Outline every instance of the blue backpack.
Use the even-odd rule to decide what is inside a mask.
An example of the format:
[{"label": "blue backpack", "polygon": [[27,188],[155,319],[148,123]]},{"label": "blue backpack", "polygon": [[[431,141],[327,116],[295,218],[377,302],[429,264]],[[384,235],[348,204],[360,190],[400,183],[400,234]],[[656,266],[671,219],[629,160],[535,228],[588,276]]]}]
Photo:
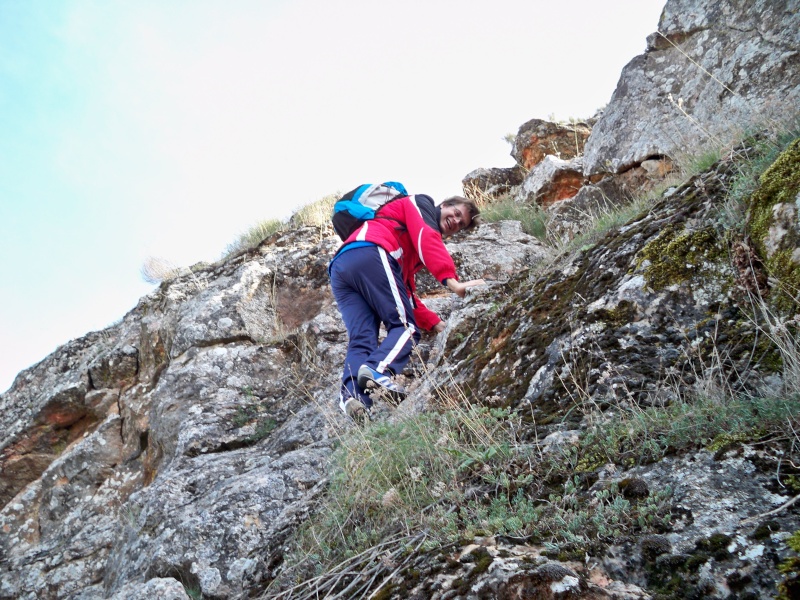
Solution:
[{"label": "blue backpack", "polygon": [[366,221],[374,218],[378,209],[389,201],[408,195],[404,186],[400,183],[391,181],[380,184],[364,184],[345,194],[334,204],[332,223],[338,236],[344,241]]}]

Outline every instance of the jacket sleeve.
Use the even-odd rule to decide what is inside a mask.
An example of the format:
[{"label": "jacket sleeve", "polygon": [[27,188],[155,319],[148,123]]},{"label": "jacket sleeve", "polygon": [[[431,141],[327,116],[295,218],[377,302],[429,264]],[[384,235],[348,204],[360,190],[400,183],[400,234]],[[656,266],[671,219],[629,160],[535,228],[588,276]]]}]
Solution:
[{"label": "jacket sleeve", "polygon": [[441,319],[437,314],[425,306],[415,294],[413,297],[414,307],[413,311],[416,324],[422,329],[430,331]]},{"label": "jacket sleeve", "polygon": [[424,265],[438,281],[444,285],[447,278],[457,279],[455,265],[443,242],[441,234],[425,223],[419,208],[412,196],[401,200],[404,213],[404,220],[412,243],[421,261]]},{"label": "jacket sleeve", "polygon": [[417,326],[425,330],[432,330],[441,319],[435,312],[431,310],[421,301],[416,292],[416,282],[413,274],[406,284],[408,292],[412,302],[414,319]]}]

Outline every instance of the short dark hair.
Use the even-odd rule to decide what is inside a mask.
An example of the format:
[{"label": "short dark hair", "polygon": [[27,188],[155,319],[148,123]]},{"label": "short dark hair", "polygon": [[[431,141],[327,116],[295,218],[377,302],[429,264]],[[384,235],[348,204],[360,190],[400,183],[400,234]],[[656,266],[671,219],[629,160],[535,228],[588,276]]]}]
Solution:
[{"label": "short dark hair", "polygon": [[451,206],[459,204],[462,204],[466,206],[470,216],[470,224],[462,230],[468,230],[480,224],[480,210],[474,201],[461,196],[452,196],[442,201],[441,206]]}]

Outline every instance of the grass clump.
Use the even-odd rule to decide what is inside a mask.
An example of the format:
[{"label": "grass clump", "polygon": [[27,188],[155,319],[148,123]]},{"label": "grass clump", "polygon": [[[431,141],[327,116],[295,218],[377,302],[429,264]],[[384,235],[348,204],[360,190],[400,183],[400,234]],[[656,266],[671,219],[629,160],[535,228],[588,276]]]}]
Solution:
[{"label": "grass clump", "polygon": [[393,547],[403,553],[440,548],[479,536],[505,535],[545,544],[553,554],[572,553],[580,555],[598,541],[615,539],[630,531],[659,530],[667,517],[668,489],[660,490],[640,500],[626,499],[618,486],[613,485],[590,492],[585,480],[573,475],[575,458],[556,455],[543,456],[536,446],[521,444],[515,436],[521,420],[506,409],[493,409],[446,401],[445,410],[434,410],[393,422],[375,422],[364,428],[343,433],[334,456],[330,487],[317,516],[299,529],[275,586],[295,585],[297,589],[314,581],[314,591],[336,585],[346,586],[352,573],[362,574],[382,556],[386,540],[394,540]]},{"label": "grass clump", "polygon": [[198,289],[203,289],[207,283],[199,279],[194,273],[206,267],[207,263],[198,263],[190,267],[180,267],[166,259],[158,257],[148,257],[145,261],[140,269],[140,274],[142,278],[146,283],[155,284],[172,281],[179,277],[188,276]]},{"label": "grass clump", "polygon": [[524,232],[541,240],[546,240],[548,215],[540,206],[517,202],[508,196],[489,203],[484,203],[481,207],[481,220],[485,222],[496,222],[504,220],[510,220],[519,221]]},{"label": "grass clump", "polygon": [[[380,422],[341,437],[341,444],[334,456],[330,490],[326,507],[319,523],[311,525],[305,533],[307,542],[312,540],[321,565],[352,556],[390,536],[400,533],[426,531],[429,538],[428,545],[439,546],[458,539],[460,532],[455,506],[464,495],[470,473],[484,469],[489,473],[511,455],[507,437],[503,433],[504,421],[501,415],[484,408],[471,407],[456,411],[426,413],[392,423]],[[516,484],[508,480],[506,489]],[[508,524],[501,524],[500,529],[508,529]]]},{"label": "grass clump", "polygon": [[226,258],[255,248],[265,240],[275,234],[294,227],[311,226],[325,227],[329,224],[333,207],[340,195],[338,192],[324,197],[301,207],[286,221],[275,219],[269,219],[262,221],[251,227],[240,235],[237,239],[226,247],[222,258]]},{"label": "grass clump", "polygon": [[263,241],[278,232],[283,230],[285,226],[283,222],[277,219],[269,219],[260,222],[251,227],[240,235],[236,240],[227,246],[223,256],[226,258],[252,249],[256,247]]},{"label": "grass clump", "polygon": [[148,257],[145,261],[140,269],[140,274],[145,283],[156,284],[174,279],[181,274],[182,269],[169,261],[159,257]]},{"label": "grass clump", "polygon": [[588,429],[581,438],[578,454],[580,469],[592,470],[599,465],[611,463],[628,467],[657,461],[668,454],[691,448],[702,447],[718,450],[730,442],[757,440],[769,434],[791,435],[791,428],[797,426],[796,418],[800,413],[800,398],[764,398],[741,396],[730,398],[699,394],[694,397],[681,399],[663,407],[630,408],[618,411],[613,418],[600,420]]},{"label": "grass clump", "polygon": [[325,226],[330,223],[333,207],[336,202],[341,197],[341,193],[337,192],[336,193],[327,195],[316,201],[303,206],[296,211],[289,220],[289,224],[296,227],[309,226]]},{"label": "grass clump", "polygon": [[[507,412],[466,405],[444,411],[435,410],[395,421],[374,422],[364,428],[341,433],[339,446],[334,455],[329,490],[315,519],[302,526],[295,535],[293,549],[287,556],[276,586],[294,585],[295,592],[305,587],[310,594],[325,590],[343,590],[372,574],[378,582],[392,571],[383,562],[401,563],[417,551],[439,548],[470,535],[498,533],[526,534],[538,519],[538,509],[522,490],[532,482],[531,474],[509,471],[508,466],[520,453],[514,446]],[[393,560],[386,561],[386,540],[392,541]]]},{"label": "grass clump", "polygon": [[705,172],[713,168],[716,163],[723,157],[723,152],[721,148],[717,147],[712,147],[702,152],[691,155],[687,158],[685,163],[679,163],[679,168],[686,178]]},{"label": "grass clump", "polygon": [[607,201],[604,205],[597,205],[588,216],[589,224],[584,233],[579,234],[566,245],[556,242],[554,245],[566,253],[576,249],[584,249],[595,244],[610,231],[618,228],[646,214],[653,202],[648,196],[643,196],[630,199],[617,205]]}]

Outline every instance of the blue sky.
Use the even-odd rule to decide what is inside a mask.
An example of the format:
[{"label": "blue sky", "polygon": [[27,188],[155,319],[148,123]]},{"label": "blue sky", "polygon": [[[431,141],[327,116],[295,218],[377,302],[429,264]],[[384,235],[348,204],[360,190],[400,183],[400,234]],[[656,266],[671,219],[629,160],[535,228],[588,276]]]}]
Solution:
[{"label": "blue sky", "polygon": [[542,2],[538,0],[406,0],[397,3],[372,0],[214,0],[0,0],[0,391],[7,389],[19,371],[41,360],[63,343],[121,319],[152,286],[142,281],[139,268],[151,255],[182,266],[217,259],[237,235],[262,219],[287,217],[299,206],[370,180],[400,180],[411,190],[441,198],[461,192],[460,179],[477,167],[512,167],[508,144],[503,138],[531,118],[586,118],[608,102],[625,63],[645,50],[645,37],[656,30],[664,0]]}]

